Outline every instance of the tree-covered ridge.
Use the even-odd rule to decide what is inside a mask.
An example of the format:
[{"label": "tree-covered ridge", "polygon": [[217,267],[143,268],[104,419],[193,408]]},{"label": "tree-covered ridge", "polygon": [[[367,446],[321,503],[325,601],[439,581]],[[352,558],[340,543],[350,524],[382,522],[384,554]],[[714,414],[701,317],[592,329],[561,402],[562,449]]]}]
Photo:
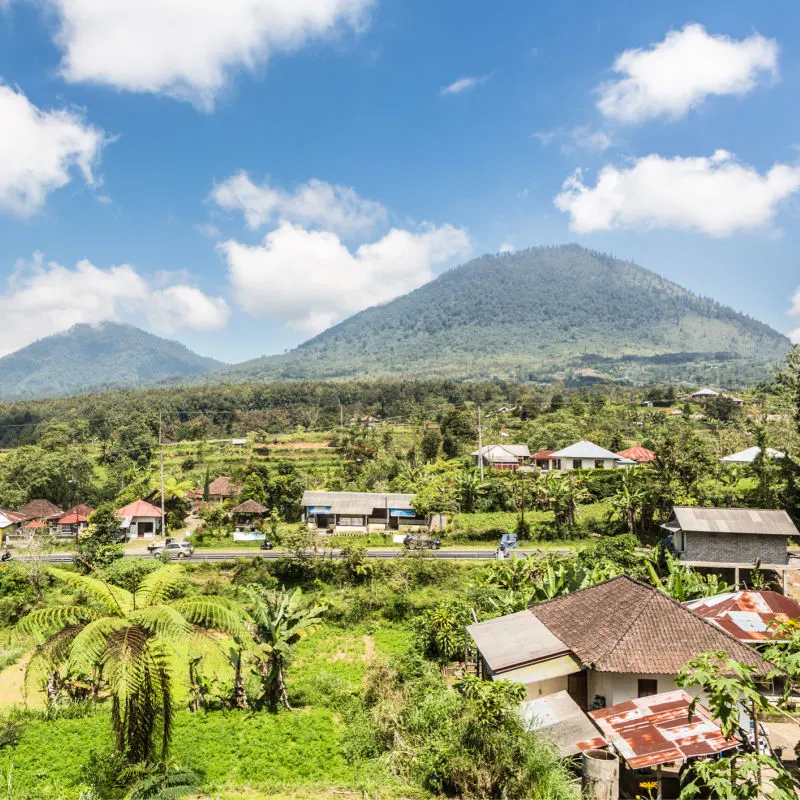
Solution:
[{"label": "tree-covered ridge", "polygon": [[198,355],[179,343],[155,336],[130,325],[106,322],[97,325],[79,324],[64,333],[46,337],[0,359],[0,396],[7,399],[78,393],[84,391],[142,385],[165,379],[206,373],[224,366],[221,362]]},{"label": "tree-covered ridge", "polygon": [[323,378],[405,375],[468,378],[543,378],[572,369],[587,369],[611,376],[636,375],[644,379],[685,378],[687,367],[724,362],[728,368],[739,368],[748,379],[764,377],[766,366],[779,360],[789,348],[788,339],[767,325],[712,300],[698,296],[633,263],[572,245],[534,248],[511,254],[482,256],[389,303],[367,309],[324,332],[285,355],[257,359],[232,368],[228,374],[248,377]]}]

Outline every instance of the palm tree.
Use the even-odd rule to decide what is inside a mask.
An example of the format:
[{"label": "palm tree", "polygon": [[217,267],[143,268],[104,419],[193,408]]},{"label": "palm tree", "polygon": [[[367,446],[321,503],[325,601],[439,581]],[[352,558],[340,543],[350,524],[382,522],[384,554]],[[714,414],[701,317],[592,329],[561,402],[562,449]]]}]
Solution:
[{"label": "palm tree", "polygon": [[300,587],[289,593],[283,588],[278,592],[268,592],[250,586],[245,592],[249,600],[250,614],[253,621],[256,644],[252,653],[262,684],[261,702],[274,711],[280,702],[286,710],[291,710],[286,689],[284,673],[294,645],[310,631],[318,627],[320,617],[325,609],[320,606],[309,607],[303,603],[302,592]]},{"label": "palm tree", "polygon": [[636,533],[638,528],[642,509],[646,500],[646,491],[638,480],[637,467],[624,469],[620,486],[616,493],[611,499],[611,515],[624,519],[629,533]]},{"label": "palm tree", "polygon": [[578,503],[588,498],[588,493],[580,481],[573,476],[570,471],[565,473],[548,473],[543,481],[538,482],[537,488],[546,507],[552,508],[555,519],[555,524],[560,527],[574,527],[578,512]]},{"label": "palm tree", "polygon": [[90,602],[35,610],[17,624],[20,632],[34,636],[41,641],[27,667],[26,682],[32,678],[57,675],[63,666],[68,676],[93,682],[96,688],[106,687],[112,699],[112,722],[118,750],[132,763],[152,761],[157,757],[156,733],[162,758],[168,751],[172,732],[174,687],[177,677],[177,646],[191,641],[204,628],[225,632],[244,641],[248,636],[244,612],[234,604],[216,596],[200,596],[175,599],[184,569],[178,565],[167,565],[149,574],[134,592],[110,585],[102,579],[51,568],[52,576],[78,589]]}]

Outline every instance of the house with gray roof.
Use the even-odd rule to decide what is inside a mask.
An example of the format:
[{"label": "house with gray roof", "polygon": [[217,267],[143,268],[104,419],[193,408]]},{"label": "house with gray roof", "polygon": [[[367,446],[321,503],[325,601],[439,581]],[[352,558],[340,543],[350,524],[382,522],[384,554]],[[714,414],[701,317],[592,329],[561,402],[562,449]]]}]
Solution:
[{"label": "house with gray roof", "polygon": [[515,470],[529,462],[531,457],[530,451],[527,445],[513,444],[486,444],[479,450],[475,450],[471,454],[476,466],[480,465],[482,458],[484,466],[500,470]]},{"label": "house with gray roof", "polygon": [[565,470],[578,469],[610,469],[634,464],[630,459],[626,459],[611,451],[601,447],[590,441],[584,440],[554,452],[551,457],[558,460],[561,469]]},{"label": "house with gray roof", "polygon": [[[761,447],[754,446],[724,457],[720,460],[724,463],[745,464],[750,464],[754,462],[757,457],[761,454]],[[766,450],[767,456],[775,460],[784,458],[786,454],[782,451],[769,447]]]},{"label": "house with gray roof", "polygon": [[430,520],[417,514],[412,506],[413,494],[371,492],[349,492],[305,491],[301,502],[304,510],[304,518],[309,527],[321,530],[367,532],[372,529],[379,530],[397,530],[403,527],[426,527]]}]

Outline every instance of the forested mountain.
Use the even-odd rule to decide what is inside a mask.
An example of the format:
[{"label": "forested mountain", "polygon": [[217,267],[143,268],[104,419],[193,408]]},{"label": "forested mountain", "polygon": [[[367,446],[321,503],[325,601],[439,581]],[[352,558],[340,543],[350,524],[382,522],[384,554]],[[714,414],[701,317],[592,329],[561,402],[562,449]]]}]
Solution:
[{"label": "forested mountain", "polygon": [[46,337],[0,359],[0,397],[7,399],[78,393],[97,389],[139,386],[168,378],[181,378],[208,372],[224,366],[221,362],[198,355],[179,343],[161,338],[129,325],[105,322],[97,325],[79,324],[65,332]]},{"label": "forested mountain", "polygon": [[281,356],[262,357],[233,367],[225,374],[241,378],[324,378],[410,376],[421,377],[541,379],[561,377],[589,380],[600,377],[627,378],[635,380],[715,380],[719,382],[759,380],[790,347],[789,339],[766,325],[707,298],[702,298],[640,266],[573,245],[534,248],[514,253],[480,257],[389,303],[364,310]]}]

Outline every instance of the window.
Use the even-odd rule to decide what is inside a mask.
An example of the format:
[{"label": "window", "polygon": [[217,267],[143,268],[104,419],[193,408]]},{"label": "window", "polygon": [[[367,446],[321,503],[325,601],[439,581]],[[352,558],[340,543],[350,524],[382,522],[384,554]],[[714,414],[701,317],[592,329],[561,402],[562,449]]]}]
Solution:
[{"label": "window", "polygon": [[582,469],[583,465],[582,463],[582,459],[573,459],[572,463],[573,467],[573,469]]},{"label": "window", "polygon": [[139,533],[154,533],[154,522],[138,522],[138,529]]},{"label": "window", "polygon": [[649,697],[658,694],[658,687],[656,679],[639,679],[638,681],[637,694],[638,698]]},{"label": "window", "polygon": [[605,461],[602,459],[596,459],[594,464],[596,469],[601,469],[605,468]]}]

